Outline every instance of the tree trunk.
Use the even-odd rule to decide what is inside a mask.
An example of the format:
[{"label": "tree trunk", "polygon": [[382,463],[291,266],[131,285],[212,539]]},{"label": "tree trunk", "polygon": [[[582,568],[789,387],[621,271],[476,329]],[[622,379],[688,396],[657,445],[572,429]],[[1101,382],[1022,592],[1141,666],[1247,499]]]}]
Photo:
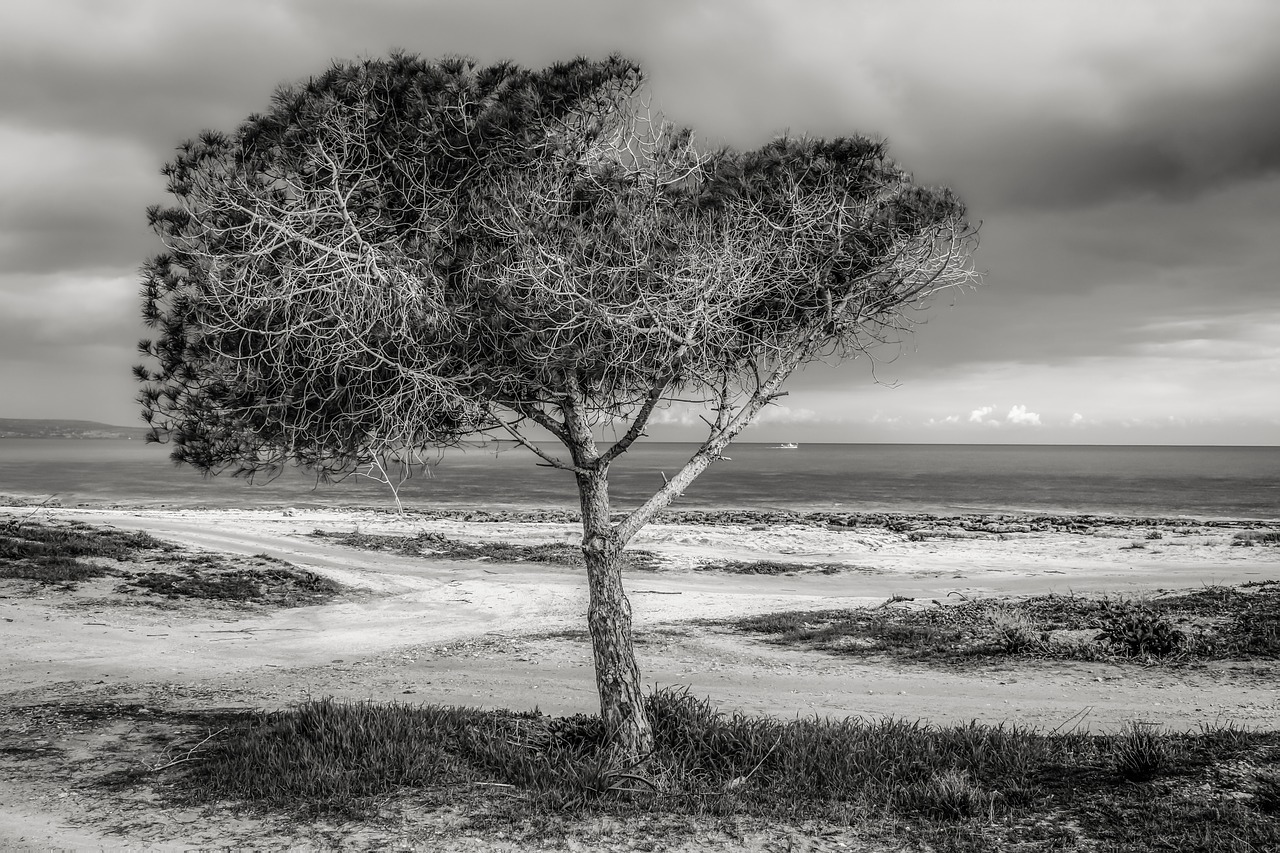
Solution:
[{"label": "tree trunk", "polygon": [[606,470],[578,474],[584,533],[583,548],[589,587],[588,627],[592,640],[601,714],[611,747],[620,759],[633,760],[643,758],[653,750],[653,736],[644,709],[641,679],[634,652],[630,605],[622,585],[622,547],[610,527]]}]

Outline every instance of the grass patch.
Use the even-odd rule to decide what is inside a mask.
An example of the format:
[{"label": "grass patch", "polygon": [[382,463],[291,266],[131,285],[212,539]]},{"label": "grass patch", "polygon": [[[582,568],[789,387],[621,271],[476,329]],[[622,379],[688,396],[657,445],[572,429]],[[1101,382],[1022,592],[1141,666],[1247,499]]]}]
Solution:
[{"label": "grass patch", "polygon": [[[335,533],[316,530],[310,535],[317,538],[333,539],[347,546],[366,550],[387,551],[413,556],[436,556],[461,560],[491,560],[497,562],[524,562],[579,567],[585,566],[580,546],[569,543],[544,543],[525,545],[503,542],[468,542],[449,538],[437,533],[425,532],[412,537],[384,534],[373,534],[357,532]],[[623,552],[624,570],[657,570],[658,556],[649,550],[629,549]]]},{"label": "grass patch", "polygon": [[971,725],[940,727],[894,720],[789,720],[720,712],[683,691],[661,690],[645,699],[657,749],[641,766],[620,765],[610,759],[599,718],[585,715],[559,718],[533,713],[322,700],[274,713],[246,715],[221,724],[185,761],[164,770],[164,791],[171,802],[225,802],[304,817],[371,817],[397,796],[411,792],[413,804],[446,804],[513,824],[549,817],[712,815],[857,826],[868,837],[918,848],[954,850],[1280,850],[1274,776],[1268,768],[1280,757],[1280,735],[1226,728],[1181,735],[1137,728],[1113,735],[1047,734],[1016,727]]},{"label": "grass patch", "polygon": [[1280,659],[1280,582],[1268,581],[1233,587],[1218,586],[1144,601],[1125,598],[1048,595],[1019,600],[986,599],[953,604],[848,610],[789,611],[744,618],[724,623],[741,632],[765,635],[781,645],[800,645],[842,655],[886,655],[952,663],[985,658],[1010,657],[1089,661],[1126,659],[1172,663],[1211,660]]},{"label": "grass patch", "polygon": [[0,525],[0,578],[32,580],[42,584],[75,584],[81,581],[111,574],[113,569],[101,563],[86,562],[87,558],[123,561],[135,558],[140,553],[174,548],[144,532],[131,533],[105,528],[97,528],[78,522],[54,525],[23,521],[9,520]]}]

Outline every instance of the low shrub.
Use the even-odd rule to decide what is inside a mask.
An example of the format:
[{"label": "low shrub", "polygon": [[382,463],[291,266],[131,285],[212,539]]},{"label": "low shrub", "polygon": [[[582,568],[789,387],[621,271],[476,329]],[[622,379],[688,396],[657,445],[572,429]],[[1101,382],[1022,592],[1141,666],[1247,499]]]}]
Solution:
[{"label": "low shrub", "polygon": [[894,598],[875,608],[775,612],[723,622],[737,631],[763,635],[778,644],[804,646],[841,655],[889,655],[954,664],[1001,656],[1089,661],[1139,659],[1176,665],[1196,660],[1280,659],[1280,581],[1259,581],[1233,588],[1217,586],[1145,601],[1052,594],[1019,600],[981,599],[946,605],[936,601],[933,607],[891,607]]},{"label": "low shrub", "polygon": [[48,524],[10,520],[0,525],[0,578],[25,579],[44,584],[71,584],[112,573],[110,568],[98,563],[85,562],[87,557],[122,561],[132,558],[140,552],[174,548],[144,532],[131,533],[107,528],[98,528],[76,522],[65,524]]},{"label": "low shrub", "polygon": [[1122,602],[1105,620],[1097,639],[1107,643],[1126,654],[1135,656],[1142,655],[1166,656],[1178,650],[1184,644],[1185,634],[1171,624],[1167,618],[1154,612],[1149,608]]},{"label": "low shrub", "polygon": [[118,590],[124,592],[138,589],[171,599],[194,599],[243,603],[251,602],[290,606],[301,606],[323,602],[342,590],[342,585],[315,573],[297,568],[270,557],[248,558],[258,565],[245,565],[220,558],[215,560],[199,559],[176,567],[176,571],[125,572]]}]

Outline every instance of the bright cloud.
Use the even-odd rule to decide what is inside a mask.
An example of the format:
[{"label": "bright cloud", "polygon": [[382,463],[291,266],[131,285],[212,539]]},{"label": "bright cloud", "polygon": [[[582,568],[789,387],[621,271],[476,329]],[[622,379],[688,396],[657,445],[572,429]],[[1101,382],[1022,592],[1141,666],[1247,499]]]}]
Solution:
[{"label": "bright cloud", "polygon": [[1007,422],[1015,425],[1036,426],[1041,426],[1040,414],[1027,411],[1026,407],[1022,405],[1014,405],[1010,410],[1006,417]]},{"label": "bright cloud", "polygon": [[[995,413],[997,407],[989,405],[972,410],[968,418],[968,423],[979,424],[990,427],[998,427],[1004,424],[1010,424],[1020,426],[1041,426],[1041,417],[1039,413],[1028,411],[1025,405],[1013,405],[1002,421]],[[958,423],[958,416],[952,416],[940,422],[930,419],[929,423]]]},{"label": "bright cloud", "polygon": [[699,423],[699,419],[695,413],[686,406],[671,406],[664,408],[656,409],[650,417],[649,422],[652,425],[692,426]]},{"label": "bright cloud", "polygon": [[823,419],[816,411],[805,408],[795,408],[777,405],[771,405],[763,409],[753,425],[810,423]]},{"label": "bright cloud", "polygon": [[[704,417],[709,417],[709,409],[693,405],[677,403],[667,407],[655,410],[651,416],[649,423],[656,426],[705,426]],[[817,411],[806,408],[773,405],[765,408],[750,426],[809,424],[831,419],[823,418]]]}]

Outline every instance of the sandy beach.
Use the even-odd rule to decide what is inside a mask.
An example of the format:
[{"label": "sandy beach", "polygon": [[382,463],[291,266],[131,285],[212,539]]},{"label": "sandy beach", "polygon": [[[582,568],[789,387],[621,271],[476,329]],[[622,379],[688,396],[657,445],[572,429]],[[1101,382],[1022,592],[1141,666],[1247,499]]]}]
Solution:
[{"label": "sandy beach", "polygon": [[[702,523],[684,517],[647,527],[631,545],[658,554],[658,569],[628,576],[642,672],[650,685],[682,686],[728,710],[782,716],[890,716],[943,724],[969,721],[1110,731],[1138,719],[1175,731],[1226,723],[1270,731],[1280,727],[1280,707],[1274,700],[1280,669],[1274,662],[1222,663],[1173,668],[1107,663],[1018,662],[961,669],[852,658],[773,644],[714,625],[715,620],[780,611],[881,606],[897,595],[901,607],[938,607],[966,599],[1058,593],[1158,596],[1163,592],[1280,579],[1280,548],[1232,546],[1236,531],[1273,528],[1262,522],[1173,523],[1149,540],[1154,521],[1136,519],[1044,525],[1008,518],[983,530],[917,520],[911,531],[891,526],[818,524],[811,519]],[[0,592],[0,710],[10,733],[19,731],[24,710],[50,703],[134,702],[164,708],[246,707],[272,709],[323,696],[540,710],[558,714],[598,711],[585,620],[586,592],[581,570],[563,566],[436,559],[354,549],[312,533],[439,534],[467,541],[576,542],[580,533],[567,521],[399,515],[378,511],[77,509],[0,506],[0,521],[25,518],[143,531],[180,546],[246,558],[263,554],[342,583],[344,591],[327,605],[275,609],[178,604],[128,607],[90,586],[73,593],[5,586]],[[122,842],[99,834],[104,817],[65,784],[33,773],[0,794],[0,846],[5,849],[90,848]],[[760,576],[698,571],[703,562],[728,559],[843,565],[842,571]],[[183,847],[183,834],[152,828],[147,844]]]}]

